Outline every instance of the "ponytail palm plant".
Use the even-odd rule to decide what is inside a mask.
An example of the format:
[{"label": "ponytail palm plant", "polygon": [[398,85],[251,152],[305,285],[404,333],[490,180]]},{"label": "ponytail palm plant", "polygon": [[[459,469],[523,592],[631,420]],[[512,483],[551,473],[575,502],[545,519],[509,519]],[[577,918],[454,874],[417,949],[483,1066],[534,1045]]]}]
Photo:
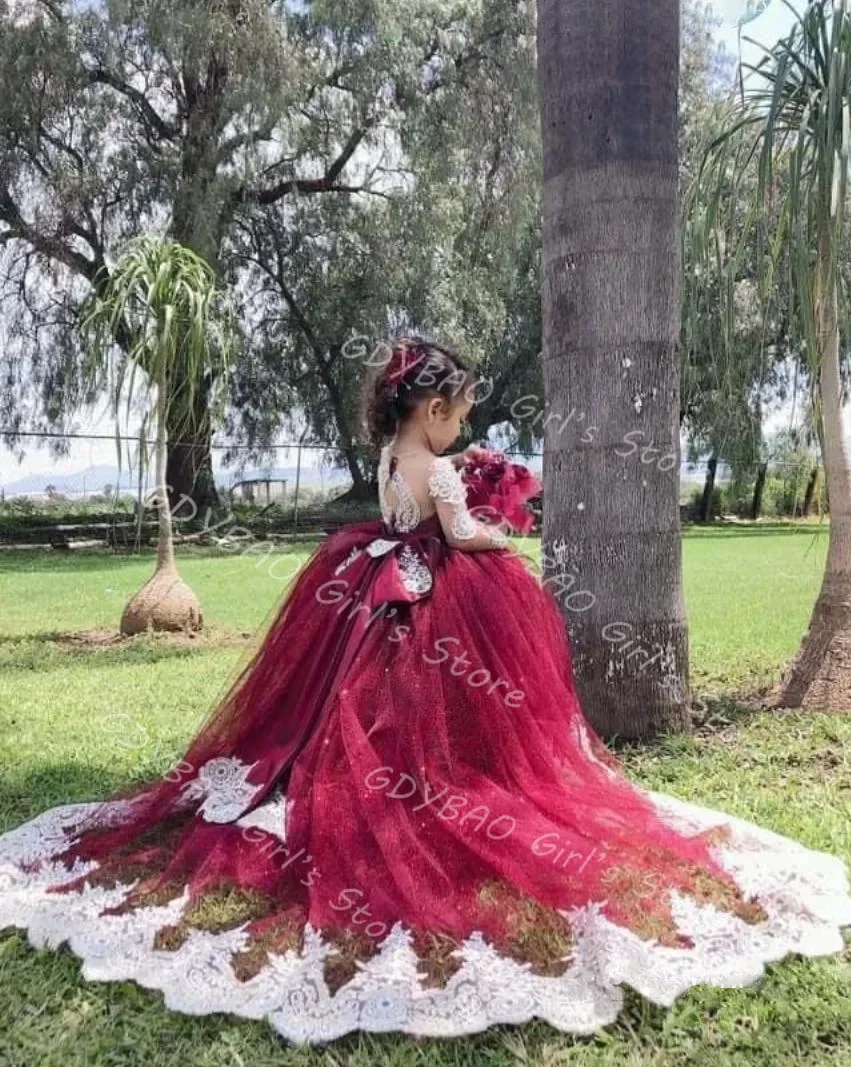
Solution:
[{"label": "ponytail palm plant", "polygon": [[[223,384],[231,362],[237,334],[231,306],[224,292],[217,288],[213,269],[191,250],[175,242],[144,235],[132,241],[109,274],[101,278],[84,307],[80,326],[87,345],[83,379],[94,394],[107,387],[115,417],[120,466],[120,439],[117,428],[122,402],[126,402],[126,414],[141,400],[143,410],[139,461],[143,470],[147,463],[146,427],[155,422],[155,499],[158,512],[158,537],[155,573],[126,605],[120,622],[121,633],[131,634],[146,630],[200,630],[203,616],[196,596],[178,574],[175,562],[172,519],[166,482],[167,426],[188,430],[198,385],[206,380]],[[210,395],[211,420],[220,415],[225,398],[220,387]]]},{"label": "ponytail palm plant", "polygon": [[[801,13],[786,2],[796,19],[791,32],[765,53],[756,65],[745,65],[741,92],[725,117],[720,135],[711,143],[688,205],[702,223],[692,230],[702,235],[702,252],[715,263],[723,261],[728,284],[721,286],[719,334],[731,339],[732,303],[748,243],[757,248],[755,267],[766,336],[786,304],[792,332],[811,383],[813,411],[825,467],[830,514],[829,543],[822,585],[801,645],[772,696],[775,705],[851,711],[851,476],[842,416],[844,398],[841,369],[842,342],[848,339],[847,293],[843,273],[849,150],[851,139],[851,25],[846,0],[812,0]],[[736,196],[748,185],[748,202],[736,238],[723,244],[720,220],[732,178]],[[755,168],[758,176],[755,182],[735,181]]]}]

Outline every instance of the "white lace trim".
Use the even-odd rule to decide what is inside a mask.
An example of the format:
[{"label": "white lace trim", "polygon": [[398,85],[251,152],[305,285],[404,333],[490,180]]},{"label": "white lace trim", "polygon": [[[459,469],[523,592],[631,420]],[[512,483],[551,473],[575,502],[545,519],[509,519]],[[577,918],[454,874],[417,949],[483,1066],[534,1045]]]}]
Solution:
[{"label": "white lace trim", "polygon": [[386,496],[386,489],[389,477],[390,455],[393,444],[388,444],[381,448],[377,473],[379,503],[383,521],[389,526],[392,526],[392,510]]},{"label": "white lace trim", "polygon": [[450,504],[457,508],[466,508],[466,490],[461,476],[449,457],[437,457],[432,464],[428,480],[428,486],[429,492],[434,499]]},{"label": "white lace trim", "polygon": [[[408,932],[397,923],[374,958],[361,966],[359,974],[332,997],[323,979],[323,959],[331,950],[308,925],[304,952],[274,955],[258,975],[246,983],[237,980],[230,965],[231,954],[247,945],[244,928],[216,934],[194,930],[176,952],[153,949],[153,936],[160,927],[178,922],[187,899],[118,916],[103,916],[99,912],[122,901],[130,887],[90,888],[79,894],[46,894],[46,885],[72,880],[96,865],[78,863],[72,871],[50,862],[28,874],[20,866],[52,855],[72,839],[71,827],[96,810],[111,815],[101,804],[74,805],[53,809],[0,838],[0,925],[24,928],[33,946],[57,948],[64,941],[83,961],[82,975],[87,980],[134,980],[144,987],[162,990],[167,1008],[189,1014],[224,1012],[255,1019],[266,1018],[276,1031],[292,1041],[322,1043],[357,1029],[441,1036],[468,1034],[498,1023],[521,1023],[538,1016],[564,1032],[590,1033],[616,1020],[622,1005],[621,983],[627,983],[653,1002],[666,1006],[694,984],[739,987],[759,979],[765,964],[794,951],[811,957],[842,952],[841,926],[851,925],[851,900],[846,869],[840,860],[738,819],[661,794],[648,793],[670,825],[689,832],[727,824],[732,838],[715,855],[746,893],[757,894],[769,918],[756,926],[683,895],[671,897],[678,929],[695,940],[693,949],[673,949],[642,939],[605,918],[597,904],[565,912],[577,938],[571,967],[561,977],[539,977],[512,959],[504,958],[477,933],[466,940],[458,953],[463,964],[442,990],[421,986]],[[127,809],[116,803],[111,821],[120,821]]]},{"label": "white lace trim", "polygon": [[395,494],[398,503],[393,520],[393,528],[398,532],[410,532],[418,526],[421,520],[421,511],[415,496],[398,470],[391,475],[389,486]]},{"label": "white lace trim", "polygon": [[247,765],[236,757],[217,757],[206,762],[200,767],[197,777],[183,787],[183,798],[194,801],[203,800],[198,812],[207,822],[226,823],[236,820],[246,809],[261,787],[247,781],[248,775],[256,764]]},{"label": "white lace trim", "polygon": [[377,558],[388,553],[396,547],[400,542],[395,540],[391,540],[382,538],[377,538],[366,546],[366,551],[369,556],[373,558]]},{"label": "white lace trim", "polygon": [[485,528],[492,541],[499,547],[504,547],[508,545],[508,535],[496,525],[485,525]]}]

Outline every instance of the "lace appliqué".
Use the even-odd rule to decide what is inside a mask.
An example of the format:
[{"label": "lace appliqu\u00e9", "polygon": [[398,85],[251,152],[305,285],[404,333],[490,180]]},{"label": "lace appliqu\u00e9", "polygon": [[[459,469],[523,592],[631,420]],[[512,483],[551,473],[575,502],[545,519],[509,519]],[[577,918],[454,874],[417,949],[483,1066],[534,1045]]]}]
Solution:
[{"label": "lace appliqu\u00e9", "polygon": [[382,519],[386,525],[391,526],[393,516],[392,509],[387,499],[386,493],[389,477],[391,445],[387,445],[381,449],[378,469],[377,473],[379,501]]},{"label": "lace appliqu\u00e9", "polygon": [[226,823],[239,819],[260,787],[247,781],[247,776],[256,764],[247,765],[235,757],[217,757],[203,764],[196,778],[183,787],[183,796],[190,800],[203,800],[198,812],[207,822]]},{"label": "lace appliqu\u00e9", "polygon": [[402,549],[399,556],[399,567],[402,578],[402,582],[407,591],[419,595],[424,595],[431,590],[433,582],[432,575],[428,567],[421,558],[409,545],[405,545]]},{"label": "lace appliqu\u00e9", "polygon": [[453,505],[453,515],[450,521],[450,533],[456,540],[471,540],[481,531],[485,533],[497,547],[502,548],[508,545],[508,536],[499,526],[477,520],[467,507],[466,488],[460,473],[455,468],[450,459],[442,457],[434,461],[428,483],[429,492],[434,499]]},{"label": "lace appliqu\u00e9", "polygon": [[[378,470],[379,500],[383,520],[388,527],[397,532],[409,532],[415,529],[421,521],[421,511],[415,496],[397,469],[390,473],[392,460],[392,443],[382,449]],[[389,496],[391,490],[396,499],[395,510]]]},{"label": "lace appliqu\u00e9", "polygon": [[460,475],[449,458],[445,457],[439,457],[433,462],[428,481],[428,489],[433,498],[452,505],[457,508],[466,508],[466,489]]},{"label": "lace appliqu\u00e9", "polygon": [[390,479],[390,486],[393,490],[398,500],[398,507],[393,519],[393,528],[398,532],[410,532],[418,526],[421,520],[421,513],[417,500],[399,472],[395,471]]},{"label": "lace appliqu\u00e9", "polygon": [[476,536],[479,526],[466,505],[466,489],[460,474],[448,458],[442,457],[434,461],[428,480],[428,491],[434,499],[453,506],[453,514],[450,524],[450,532],[457,540],[469,540]]},{"label": "lace appliqu\u00e9", "polygon": [[476,521],[468,510],[465,508],[454,513],[450,523],[450,529],[453,536],[458,539],[463,540],[471,539],[476,536],[478,529]]}]

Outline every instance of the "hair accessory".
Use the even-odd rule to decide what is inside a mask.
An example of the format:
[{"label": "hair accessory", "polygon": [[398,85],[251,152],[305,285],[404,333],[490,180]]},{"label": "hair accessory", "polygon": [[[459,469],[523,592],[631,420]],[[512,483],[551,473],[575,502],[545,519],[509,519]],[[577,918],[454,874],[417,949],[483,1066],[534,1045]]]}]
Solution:
[{"label": "hair accessory", "polygon": [[409,371],[419,365],[427,358],[428,352],[425,346],[420,345],[414,346],[400,345],[395,348],[390,360],[386,366],[383,377],[385,383],[398,387]]}]

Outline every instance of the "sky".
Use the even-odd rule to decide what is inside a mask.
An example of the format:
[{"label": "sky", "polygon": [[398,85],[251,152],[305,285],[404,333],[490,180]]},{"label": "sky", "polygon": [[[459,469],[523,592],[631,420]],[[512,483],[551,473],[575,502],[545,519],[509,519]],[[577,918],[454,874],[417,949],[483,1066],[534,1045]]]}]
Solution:
[{"label": "sky", "polygon": [[[793,14],[782,0],[711,0],[711,5],[723,23],[717,34],[718,39],[724,42],[730,52],[738,57],[739,49],[737,22],[764,2],[764,10],[741,28],[742,37],[750,37],[765,45],[770,45],[788,32],[794,21]],[[743,62],[752,63],[761,55],[759,48],[742,40],[742,50]],[[794,0],[792,6],[799,10],[805,5],[798,0]]]},{"label": "sky", "polygon": [[[26,454],[22,463],[0,442],[0,485],[16,481],[28,475],[44,476],[46,485],[52,476],[74,474],[92,466],[115,466],[115,444],[110,440],[73,442],[68,457],[57,461],[51,460],[46,449],[28,440],[24,446]],[[742,17],[765,4],[765,8],[742,28],[742,36],[751,37],[768,46],[790,30],[794,17],[783,0],[712,0],[712,6],[723,23],[716,35],[735,56],[740,55],[737,24]],[[106,403],[89,413],[82,413],[75,421],[75,431],[83,433],[113,434],[114,428]],[[759,49],[745,41],[741,41],[741,56],[745,62],[754,62],[760,55]],[[770,420],[768,429],[788,424],[789,412],[779,412]],[[294,461],[294,453],[280,449],[275,465],[288,465]],[[314,466],[318,455],[308,451],[304,458],[305,466]],[[231,481],[231,476],[227,472],[220,472],[221,481]],[[214,468],[218,471],[218,455],[214,452]],[[801,0],[797,0],[795,7],[802,7]]]}]

